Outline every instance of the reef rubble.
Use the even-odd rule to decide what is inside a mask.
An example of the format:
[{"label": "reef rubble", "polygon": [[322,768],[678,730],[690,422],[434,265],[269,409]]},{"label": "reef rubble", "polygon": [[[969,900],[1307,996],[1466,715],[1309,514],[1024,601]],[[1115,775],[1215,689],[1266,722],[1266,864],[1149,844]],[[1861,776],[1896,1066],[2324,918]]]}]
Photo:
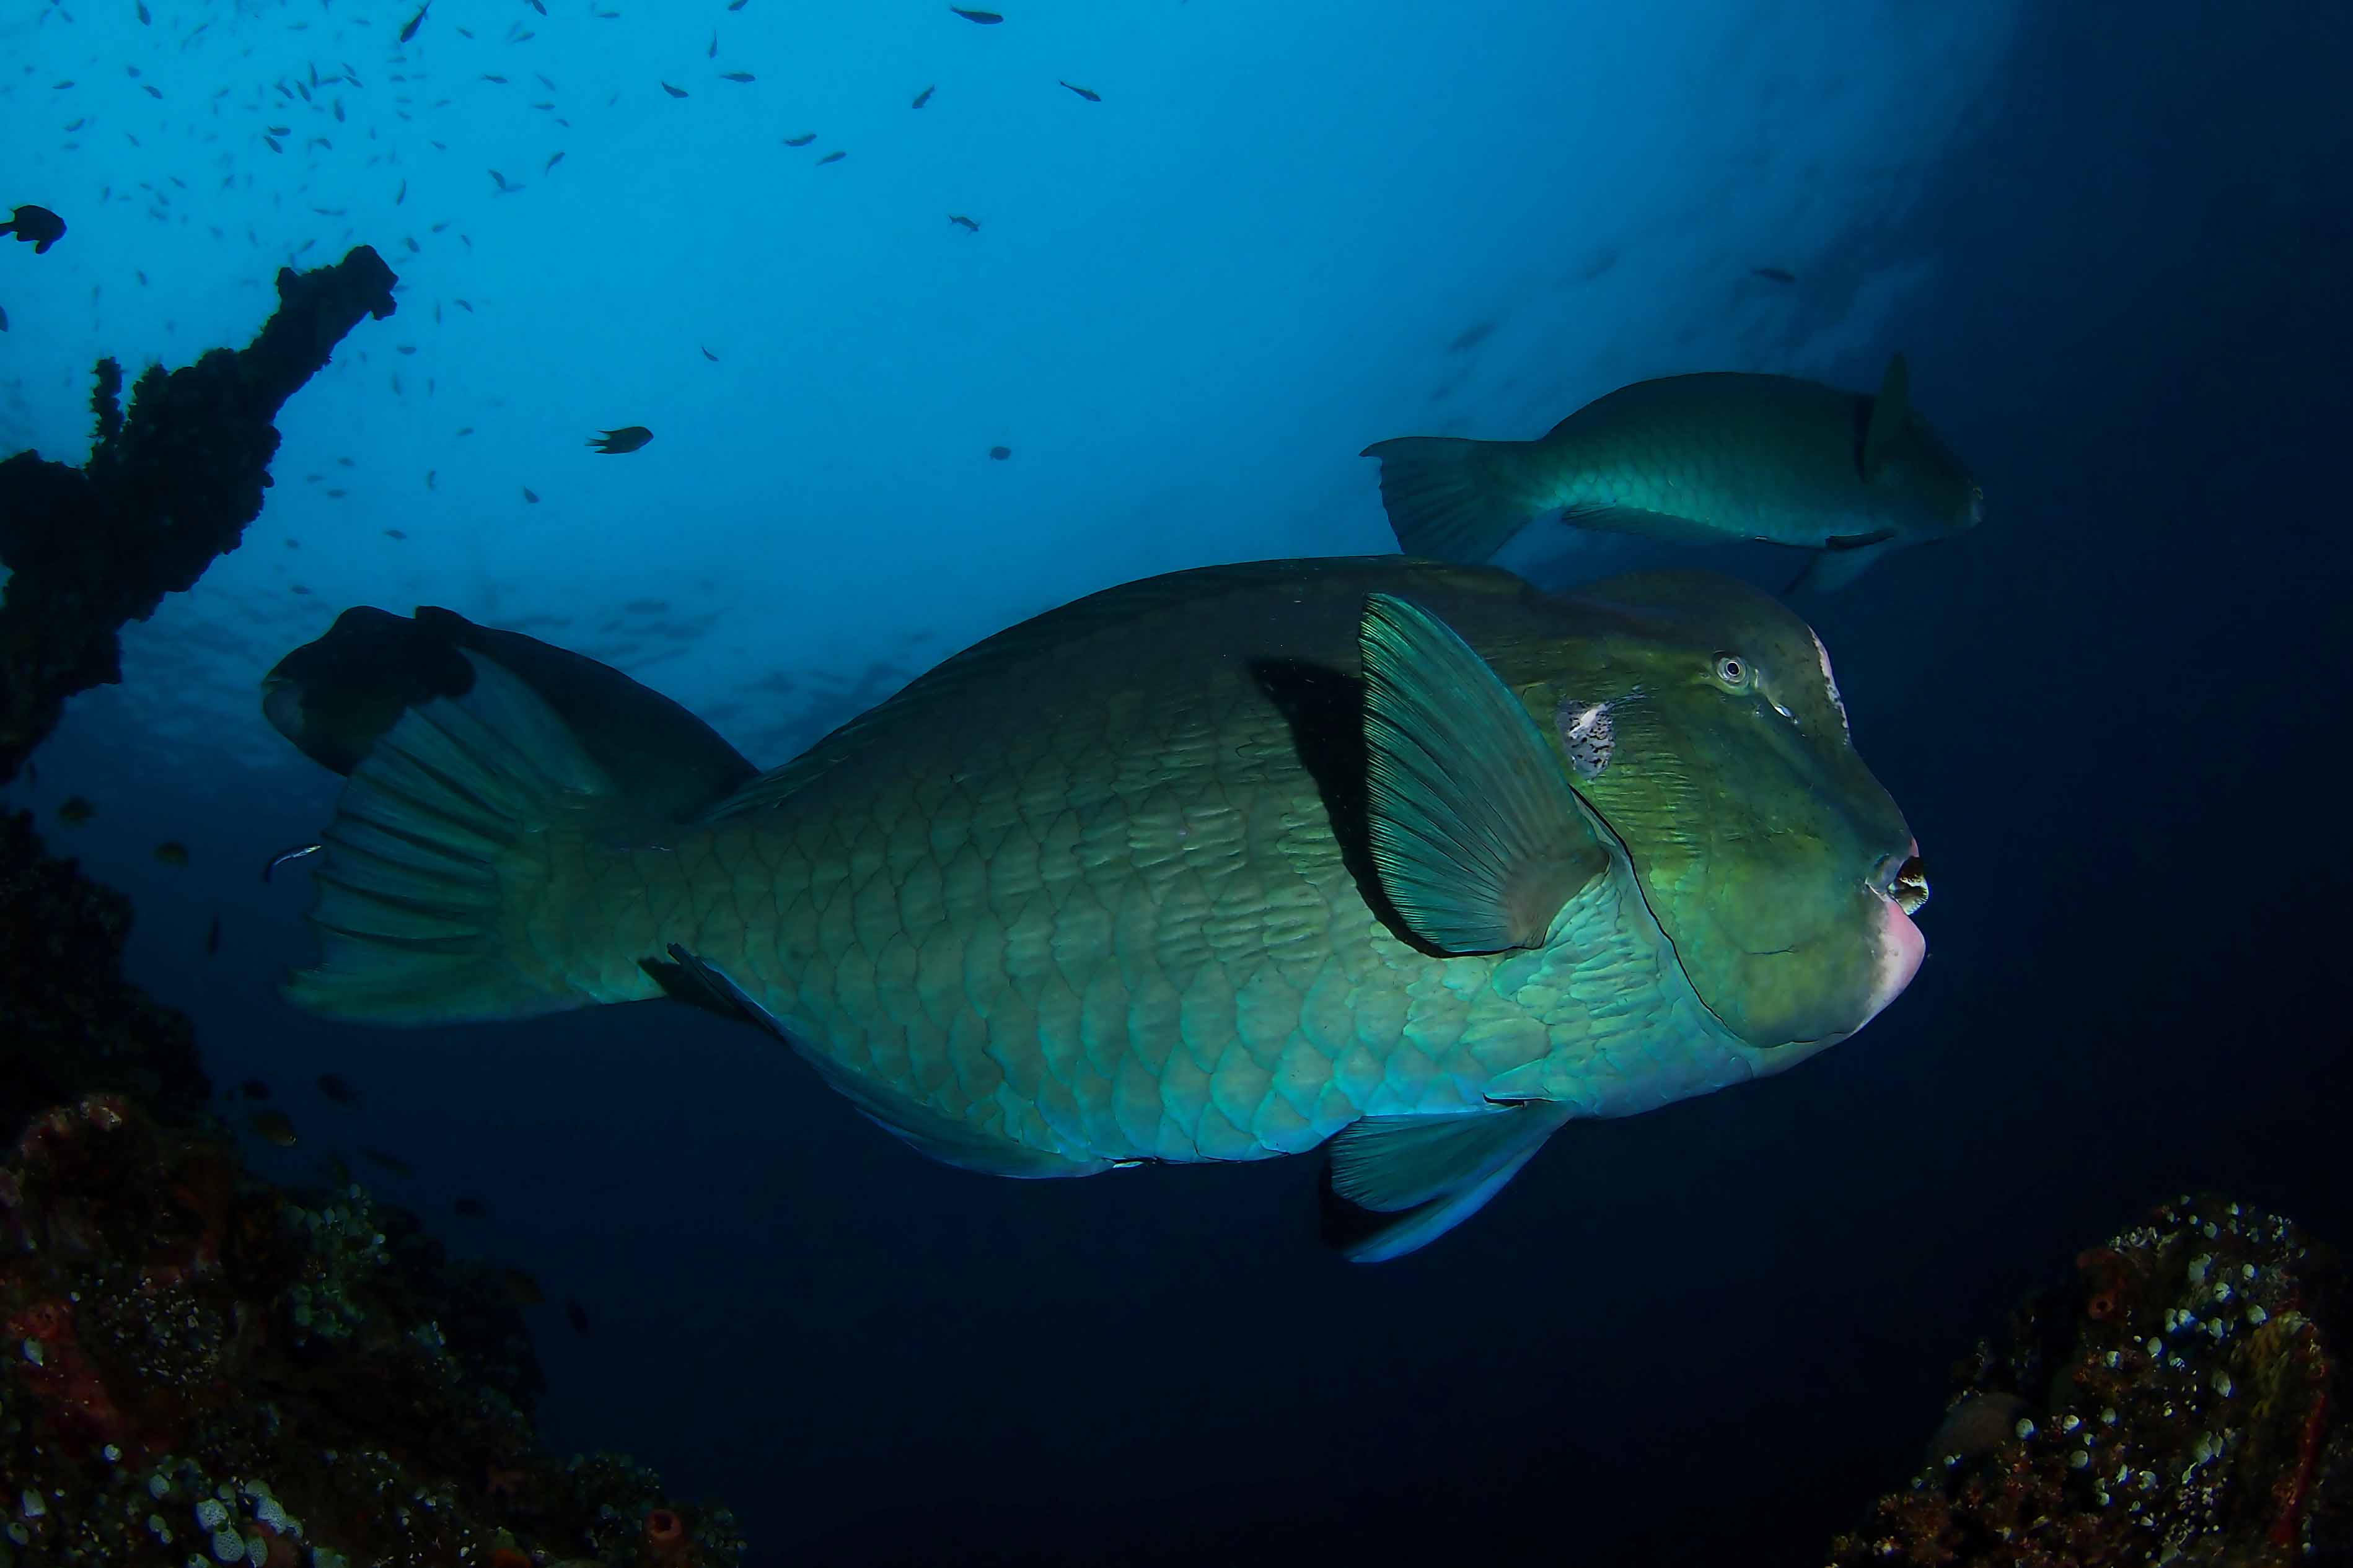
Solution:
[{"label": "reef rubble", "polygon": [[1926,1463],[1905,1487],[1880,1499],[1862,1525],[1836,1542],[1826,1561],[1835,1568],[1896,1563],[2093,1568],[2131,1564],[2207,1564],[2253,1568],[2353,1562],[2353,1428],[2345,1421],[2348,1283],[2339,1255],[2278,1215],[2211,1194],[2177,1198],[2075,1259],[2074,1277],[2036,1294],[2014,1310],[2002,1340],[1982,1342],[1957,1371],[1957,1387]]},{"label": "reef rubble", "polygon": [[[617,1455],[559,1458],[542,1450],[531,1417],[543,1383],[522,1321],[496,1268],[452,1259],[412,1214],[377,1199],[343,1171],[313,1189],[281,1188],[247,1171],[211,1100],[193,1026],[130,985],[121,972],[130,901],[45,852],[27,812],[0,814],[0,1568],[36,1564],[479,1565],[498,1568],[733,1568],[744,1545],[726,1510],[673,1500],[655,1474]],[[259,514],[278,441],[274,416],[362,319],[392,314],[395,275],[363,247],[332,268],[278,274],[279,309],[246,350],[216,350],[179,371],[146,370],[123,413],[118,365],[97,366],[97,445],[81,468],[20,454],[0,462],[0,561],[12,574],[0,604],[0,783],[16,776],[75,692],[120,679],[119,629],[195,582]]]}]

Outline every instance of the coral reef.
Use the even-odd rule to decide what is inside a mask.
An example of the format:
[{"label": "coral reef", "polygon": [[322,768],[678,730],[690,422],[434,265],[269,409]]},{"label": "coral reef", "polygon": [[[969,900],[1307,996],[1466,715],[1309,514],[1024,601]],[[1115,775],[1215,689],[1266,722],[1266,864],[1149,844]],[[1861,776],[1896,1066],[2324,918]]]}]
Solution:
[{"label": "coral reef", "polygon": [[727,1514],[670,1502],[655,1476],[609,1456],[561,1463],[537,1452],[527,1415],[540,1381],[520,1314],[487,1271],[455,1268],[407,1213],[378,1204],[356,1183],[331,1191],[284,1192],[244,1173],[227,1137],[210,1130],[166,1131],[122,1096],[91,1094],[34,1117],[0,1174],[0,1473],[1,1563],[187,1563],[438,1564],[491,1562],[503,1550],[520,1563],[731,1564],[741,1549]]},{"label": "coral reef", "polygon": [[[41,1564],[490,1564],[512,1568],[732,1568],[743,1548],[730,1516],[670,1499],[656,1476],[614,1455],[556,1460],[540,1451],[529,1416],[543,1383],[522,1320],[492,1268],[452,1263],[409,1213],[377,1202],[344,1172],[321,1191],[282,1190],[248,1173],[216,1117],[189,1021],[139,994],[120,973],[130,903],[43,852],[27,813],[0,816],[0,1568]],[[190,584],[259,510],[279,408],[363,316],[389,314],[394,276],[364,247],[333,268],[278,277],[281,308],[246,351],[215,351],[182,371],[142,374],[125,418],[111,361],[98,367],[98,442],[86,469],[20,455],[0,463],[0,558],[14,574],[0,606],[0,781],[14,775],[73,692],[117,678],[118,628]]]},{"label": "coral reef", "polygon": [[1833,1544],[1831,1564],[2015,1564],[2024,1568],[2100,1568],[2108,1564],[2214,1564],[2242,1568],[2353,1560],[2353,1429],[2344,1421],[2346,1280],[2339,1258],[2284,1219],[2221,1197],[2182,1198],[2076,1259],[2076,1279],[2035,1296],[2014,1311],[2004,1346],[1983,1343],[1957,1371],[1958,1387],[1926,1465],[1906,1488],[1880,1500],[1864,1526]]}]

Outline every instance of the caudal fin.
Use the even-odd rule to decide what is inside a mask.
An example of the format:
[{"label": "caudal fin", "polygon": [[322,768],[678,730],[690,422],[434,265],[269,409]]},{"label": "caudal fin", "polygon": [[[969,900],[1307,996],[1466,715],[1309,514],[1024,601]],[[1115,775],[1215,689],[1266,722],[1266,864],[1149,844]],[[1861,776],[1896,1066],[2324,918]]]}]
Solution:
[{"label": "caudal fin", "polygon": [[368,1023],[414,1025],[520,1018],[587,1005],[596,999],[564,984],[557,968],[533,950],[523,928],[560,844],[577,841],[576,823],[610,802],[614,788],[560,719],[523,683],[491,659],[460,650],[475,672],[470,691],[412,706],[350,773],[314,877],[319,897],[309,917],[321,936],[322,959],[280,985],[286,1001],[316,1015]]},{"label": "caudal fin", "polygon": [[1460,563],[1477,563],[1488,560],[1536,515],[1525,496],[1496,480],[1496,452],[1519,444],[1447,437],[1402,437],[1376,443],[1359,455],[1379,458],[1381,496],[1392,528],[1405,554]]}]

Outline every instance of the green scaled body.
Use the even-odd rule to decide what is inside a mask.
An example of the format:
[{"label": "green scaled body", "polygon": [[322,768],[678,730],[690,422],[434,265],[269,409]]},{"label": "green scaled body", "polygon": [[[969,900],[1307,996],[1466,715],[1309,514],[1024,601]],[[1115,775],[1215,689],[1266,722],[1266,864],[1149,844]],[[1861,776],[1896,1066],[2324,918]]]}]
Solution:
[{"label": "green scaled body", "polygon": [[[1780,1068],[1861,1026],[1910,976],[1887,892],[1910,836],[1821,701],[1773,744],[1798,748],[1799,811],[1839,819],[1750,879],[1780,908],[1815,902],[1827,955],[1782,1003],[1790,979],[1718,963],[1696,988],[1672,940],[1700,846],[1630,809],[1630,840],[1582,793],[1642,792],[1642,760],[1624,753],[1600,766],[1562,715],[1595,698],[1655,708],[1641,734],[1682,811],[1732,798],[1674,761],[1713,754],[1682,739],[1734,712],[1725,735],[1746,736],[1762,700],[1707,684],[1718,643],[1745,638],[1809,691],[1829,680],[1803,624],[1743,587],[1688,574],[1639,581],[1634,602],[1546,599],[1507,573],[1382,557],[1216,567],[1127,584],[1047,614],[969,649],[692,824],[615,836],[611,782],[547,705],[483,657],[470,693],[413,707],[353,773],[319,876],[322,963],[288,982],[291,1001],[331,1016],[408,1024],[512,1016],[677,994],[770,1027],[871,1117],[936,1158],[1003,1175],[1079,1175],[1129,1163],[1256,1159],[1334,1144],[1335,1187],[1388,1222],[1352,1255],[1393,1257],[1467,1215],[1569,1117],[1628,1114]],[[1768,966],[1802,944],[1767,930],[1744,935]],[[1659,835],[1673,885],[1644,886],[1645,845]],[[1685,723],[1667,676],[1686,680],[1697,719]]]},{"label": "green scaled body", "polygon": [[1820,551],[1801,581],[1808,587],[1842,586],[1886,550],[1960,532],[1979,521],[1983,497],[1964,465],[1910,405],[1905,361],[1895,355],[1875,396],[1789,376],[1713,372],[1637,382],[1588,403],[1534,442],[1410,437],[1377,443],[1363,454],[1382,459],[1381,493],[1394,531],[1407,553],[1464,562],[1486,560],[1529,522],[1553,517],[1576,527],[1692,543],[1756,541]]}]

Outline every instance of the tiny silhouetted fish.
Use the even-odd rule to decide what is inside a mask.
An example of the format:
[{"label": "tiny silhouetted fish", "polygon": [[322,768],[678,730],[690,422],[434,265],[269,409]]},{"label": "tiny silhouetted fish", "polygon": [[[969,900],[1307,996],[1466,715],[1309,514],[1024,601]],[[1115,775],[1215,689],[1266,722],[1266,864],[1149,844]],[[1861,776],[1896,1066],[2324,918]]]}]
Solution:
[{"label": "tiny silhouetted fish", "polygon": [[587,445],[599,453],[616,455],[636,452],[652,439],[652,432],[645,426],[631,426],[607,430],[588,441]]},{"label": "tiny silhouetted fish", "polygon": [[164,96],[157,88],[151,84],[142,83],[142,89],[146,92],[152,97],[160,100]]},{"label": "tiny silhouetted fish", "polygon": [[714,29],[712,35],[707,52],[707,58],[715,58],[717,45],[717,37]]},{"label": "tiny silhouetted fish", "polygon": [[1101,102],[1101,95],[1089,89],[1061,80],[1060,84],[1089,102]]},{"label": "tiny silhouetted fish", "polygon": [[567,1319],[575,1332],[584,1336],[589,1332],[589,1321],[585,1309],[575,1300],[567,1300],[565,1310]]},{"label": "tiny silhouetted fish", "polygon": [[8,321],[4,308],[0,310],[0,331],[6,331],[8,328]]},{"label": "tiny silhouetted fish", "polygon": [[816,134],[812,132],[783,139],[783,144],[791,147],[799,147],[804,146],[814,141]]},{"label": "tiny silhouetted fish", "polygon": [[731,0],[726,8],[731,12],[740,11],[746,5],[746,0]]},{"label": "tiny silhouetted fish", "polygon": [[269,1142],[282,1148],[294,1147],[300,1141],[292,1121],[282,1112],[273,1110],[266,1110],[254,1113],[249,1119],[248,1123],[253,1131]]},{"label": "tiny silhouetted fish", "polygon": [[186,867],[190,862],[189,852],[185,845],[177,841],[166,841],[157,845],[153,852],[154,858],[160,863],[174,867]]},{"label": "tiny silhouetted fish", "polygon": [[452,1212],[461,1217],[478,1218],[487,1216],[487,1206],[481,1199],[470,1196],[461,1196],[453,1201]]},{"label": "tiny silhouetted fish", "polygon": [[742,83],[749,83],[755,79],[754,73],[739,70],[722,73],[723,79]]},{"label": "tiny silhouetted fish", "polygon": [[544,166],[543,172],[552,171],[554,167],[563,160],[565,154],[563,151],[559,150],[549,158]]},{"label": "tiny silhouetted fish", "polygon": [[976,233],[979,231],[980,226],[976,221],[965,216],[951,214],[948,219],[951,223],[962,226],[970,232]]},{"label": "tiny silhouetted fish", "polygon": [[821,157],[818,162],[820,165],[832,163],[840,160],[846,156],[846,152],[839,150],[836,150]]},{"label": "tiny silhouetted fish", "polygon": [[534,504],[538,503],[540,498],[529,487],[522,487],[522,495],[526,503]]},{"label": "tiny silhouetted fish", "polygon": [[249,1079],[239,1083],[239,1089],[249,1100],[267,1101],[271,1098],[271,1092],[267,1083],[257,1079]]},{"label": "tiny silhouetted fish", "polygon": [[95,808],[86,798],[77,795],[69,797],[59,805],[57,815],[59,821],[69,826],[78,826],[89,822],[95,815]]},{"label": "tiny silhouetted fish", "polygon": [[1008,459],[1011,455],[1010,448],[1002,445],[993,447],[989,449],[988,456],[993,459],[1001,461]]},{"label": "tiny silhouetted fish", "polygon": [[400,205],[405,202],[406,187],[405,178],[400,182],[396,194],[395,205]]},{"label": "tiny silhouetted fish", "polygon": [[984,25],[994,25],[1003,22],[1002,14],[952,6],[948,7],[955,14],[975,23]]},{"label": "tiny silhouetted fish", "polygon": [[396,41],[402,44],[407,43],[414,37],[425,20],[429,10],[429,0],[416,14],[399,31]]},{"label": "tiny silhouetted fish", "polygon": [[290,847],[277,854],[266,864],[261,873],[261,880],[266,883],[269,882],[275,870],[281,865],[319,853],[323,847],[319,844],[313,843]]},{"label": "tiny silhouetted fish", "polygon": [[490,73],[482,73],[480,79],[499,85],[506,85],[508,79],[504,76]]},{"label": "tiny silhouetted fish", "polygon": [[152,18],[148,8],[142,0],[137,0],[135,6],[137,20],[143,26],[151,25]]},{"label": "tiny silhouetted fish", "polygon": [[926,86],[913,100],[911,108],[921,110],[925,106],[935,89],[935,86]]},{"label": "tiny silhouetted fish", "polygon": [[705,346],[698,345],[704,358],[709,361],[716,363],[719,357]]},{"label": "tiny silhouetted fish", "polygon": [[687,90],[663,81],[659,84],[665,92],[675,99],[682,99],[689,96]]},{"label": "tiny silhouetted fish", "polygon": [[388,528],[383,531],[385,536],[396,540],[405,540],[407,536],[405,531],[395,528]]},{"label": "tiny silhouetted fish", "polygon": [[1751,269],[1752,276],[1782,284],[1793,284],[1797,279],[1792,272],[1778,267],[1757,267]]},{"label": "tiny silhouetted fish", "polygon": [[359,1094],[348,1082],[336,1074],[321,1074],[315,1081],[321,1092],[335,1103],[346,1106],[355,1106],[359,1101]]},{"label": "tiny silhouetted fish", "polygon": [[33,244],[36,254],[44,254],[67,231],[64,220],[51,210],[33,204],[14,207],[12,220],[0,226],[0,235],[13,233],[19,241]]},{"label": "tiny silhouetted fish", "polygon": [[393,1174],[403,1178],[413,1177],[416,1173],[415,1168],[407,1162],[388,1152],[364,1146],[357,1151],[363,1158]]},{"label": "tiny silhouetted fish", "polygon": [[210,920],[204,945],[204,951],[207,956],[216,954],[219,949],[222,933],[221,919],[216,914]]},{"label": "tiny silhouetted fish", "polygon": [[487,171],[501,193],[506,193],[521,190],[522,186],[511,183],[496,169],[491,169]]}]

